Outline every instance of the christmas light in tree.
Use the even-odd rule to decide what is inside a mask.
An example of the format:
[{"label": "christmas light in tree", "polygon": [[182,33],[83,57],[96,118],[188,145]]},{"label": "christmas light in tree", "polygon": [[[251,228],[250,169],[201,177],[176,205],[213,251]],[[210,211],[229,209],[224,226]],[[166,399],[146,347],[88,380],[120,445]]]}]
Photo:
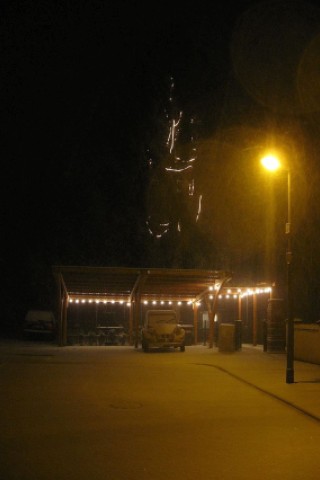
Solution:
[{"label": "christmas light in tree", "polygon": [[186,118],[183,113],[177,108],[174,96],[174,82],[171,77],[168,104],[164,111],[164,121],[160,122],[161,127],[160,144],[155,152],[149,152],[148,163],[151,171],[150,186],[148,204],[149,215],[146,223],[150,234],[159,239],[173,230],[180,232],[191,222],[197,222],[201,213],[202,195],[198,194],[195,183],[195,166],[197,159],[197,152],[195,134],[195,122],[193,118]]}]

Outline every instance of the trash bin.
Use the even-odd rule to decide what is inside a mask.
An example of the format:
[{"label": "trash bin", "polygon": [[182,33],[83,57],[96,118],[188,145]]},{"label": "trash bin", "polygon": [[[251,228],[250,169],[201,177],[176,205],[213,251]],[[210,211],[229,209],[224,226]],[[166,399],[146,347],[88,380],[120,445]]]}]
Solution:
[{"label": "trash bin", "polygon": [[219,326],[219,336],[218,345],[219,351],[224,352],[234,352],[235,350],[235,325],[233,324],[227,324],[221,323]]},{"label": "trash bin", "polygon": [[285,307],[284,304],[283,299],[275,299],[269,299],[267,309],[267,352],[274,353],[285,353],[286,341]]}]

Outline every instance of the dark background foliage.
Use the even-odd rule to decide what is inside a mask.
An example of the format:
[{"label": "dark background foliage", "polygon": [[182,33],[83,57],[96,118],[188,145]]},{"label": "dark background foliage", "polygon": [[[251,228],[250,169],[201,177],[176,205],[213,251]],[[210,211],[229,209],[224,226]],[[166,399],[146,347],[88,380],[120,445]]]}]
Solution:
[{"label": "dark background foliage", "polygon": [[[283,285],[285,274],[286,181],[284,174],[267,178],[258,165],[258,158],[267,146],[280,146],[290,160],[293,176],[295,305],[296,316],[315,321],[319,314],[319,158],[319,100],[317,62],[320,45],[320,12],[313,2],[199,2],[188,6],[175,1],[171,6],[150,2],[147,6],[128,1],[26,1],[3,2],[1,20],[1,126],[3,141],[1,196],[1,288],[3,296],[2,328],[18,325],[28,308],[51,308],[54,296],[51,265],[156,266],[190,268],[227,268],[234,271],[235,281],[268,281]],[[160,240],[150,237],[146,224],[151,195],[152,176],[148,164],[148,150],[152,147],[161,167],[164,124],[163,110],[168,96],[168,85],[171,75],[176,81],[175,97],[179,108],[196,119],[198,156],[195,172],[196,187],[203,197],[202,215],[197,223],[190,218],[180,233],[172,230]],[[170,208],[177,208],[172,198]]]}]

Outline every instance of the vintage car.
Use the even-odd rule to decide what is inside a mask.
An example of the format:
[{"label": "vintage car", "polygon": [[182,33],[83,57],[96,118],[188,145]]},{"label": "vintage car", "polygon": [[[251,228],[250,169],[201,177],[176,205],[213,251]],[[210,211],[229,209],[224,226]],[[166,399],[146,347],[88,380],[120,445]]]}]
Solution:
[{"label": "vintage car", "polygon": [[185,330],[179,325],[176,311],[172,310],[150,310],[146,312],[144,324],[141,333],[142,350],[147,353],[152,348],[180,348],[180,351],[185,352]]}]

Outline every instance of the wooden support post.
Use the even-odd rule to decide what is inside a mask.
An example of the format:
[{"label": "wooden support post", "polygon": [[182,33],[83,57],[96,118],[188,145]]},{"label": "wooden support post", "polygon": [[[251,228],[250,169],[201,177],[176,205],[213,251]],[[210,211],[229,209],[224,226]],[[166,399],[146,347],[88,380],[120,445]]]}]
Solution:
[{"label": "wooden support post", "polygon": [[62,346],[66,346],[67,344],[67,314],[68,300],[66,294],[64,293],[62,297],[62,322],[62,335],[61,344]]},{"label": "wooden support post", "polygon": [[132,312],[131,310],[133,322],[134,336],[134,344],[135,348],[138,348],[140,336],[140,327],[141,305],[141,292],[144,285],[148,277],[148,273],[140,273],[138,277],[133,288],[130,296],[130,300],[132,307]]},{"label": "wooden support post", "polygon": [[209,322],[209,348],[213,348],[214,332],[214,318],[212,314],[212,308],[211,303],[209,299],[207,293],[204,298],[208,312]]},{"label": "wooden support post", "polygon": [[140,323],[141,303],[141,299],[140,294],[135,295],[134,310],[134,328],[135,336],[134,334],[135,340],[135,348],[138,348],[139,344],[140,334]]},{"label": "wooden support post", "polygon": [[238,320],[242,320],[242,299],[240,295],[238,297]]},{"label": "wooden support post", "polygon": [[255,293],[253,296],[253,346],[256,346],[257,344],[257,296]]},{"label": "wooden support post", "polygon": [[133,345],[133,333],[134,308],[134,304],[131,300],[130,304],[129,321],[129,345]]},{"label": "wooden support post", "polygon": [[215,315],[213,310],[211,308],[208,312],[209,322],[209,348],[213,348],[214,340],[215,342],[214,327],[214,319]]},{"label": "wooden support post", "polygon": [[58,339],[58,344],[59,346],[63,346],[63,310],[62,306],[63,298],[62,284],[61,279],[61,278],[60,274],[57,280],[57,293],[58,291],[57,300],[57,317],[58,323],[57,327]]},{"label": "wooden support post", "polygon": [[196,302],[193,305],[193,314],[194,332],[194,344],[197,345],[198,341],[198,306]]},{"label": "wooden support post", "polygon": [[57,329],[57,342],[59,346],[65,346],[67,343],[67,317],[68,297],[66,288],[62,278],[62,274],[56,274],[55,277],[57,285],[57,304],[56,317],[58,322]]},{"label": "wooden support post", "polygon": [[[214,338],[214,320],[217,310],[218,304],[218,300],[220,292],[225,283],[231,278],[227,277],[220,283],[219,288],[215,290],[213,304],[212,308],[208,311],[209,315],[209,327],[210,325],[209,334],[209,348],[213,348]],[[207,301],[207,305],[210,306],[210,303],[208,299]]]}]

